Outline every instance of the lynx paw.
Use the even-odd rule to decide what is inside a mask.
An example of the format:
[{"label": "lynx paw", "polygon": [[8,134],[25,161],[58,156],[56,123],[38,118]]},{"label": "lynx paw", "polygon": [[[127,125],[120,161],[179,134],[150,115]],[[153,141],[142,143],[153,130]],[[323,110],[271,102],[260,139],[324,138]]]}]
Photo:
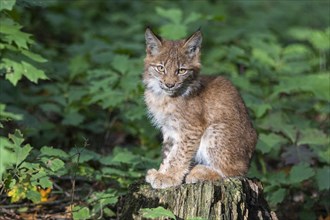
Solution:
[{"label": "lynx paw", "polygon": [[150,183],[153,189],[154,188],[156,189],[163,188],[161,189],[179,185],[183,182],[182,181],[174,178],[173,177],[166,174],[161,173],[154,169],[150,169],[152,170],[148,170],[146,177],[146,182]]},{"label": "lynx paw", "polygon": [[187,175],[185,179],[185,183],[189,184],[196,183],[200,181],[200,178],[199,178],[194,175],[189,175],[191,174]]},{"label": "lynx paw", "polygon": [[208,167],[201,165],[196,165],[185,178],[185,183],[189,183],[188,184],[192,183],[196,183],[202,181],[207,181],[205,180],[214,181],[218,180],[221,178],[219,174],[215,171],[211,169]]}]

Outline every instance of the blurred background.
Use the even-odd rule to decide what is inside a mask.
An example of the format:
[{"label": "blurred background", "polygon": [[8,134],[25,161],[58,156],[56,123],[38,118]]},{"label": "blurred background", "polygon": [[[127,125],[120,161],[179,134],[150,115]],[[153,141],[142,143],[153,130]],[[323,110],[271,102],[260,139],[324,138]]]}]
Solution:
[{"label": "blurred background", "polygon": [[[145,53],[144,30],[149,25],[154,31],[165,38],[178,39],[188,36],[200,27],[203,33],[202,60],[202,74],[225,75],[238,87],[248,107],[259,136],[259,140],[248,176],[259,178],[263,184],[266,198],[272,209],[276,211],[279,219],[330,219],[330,206],[329,202],[330,174],[329,122],[330,102],[329,54],[330,48],[330,0],[308,1],[289,0],[269,1],[250,0],[220,1],[187,1],[69,0],[1,0],[0,11],[0,127],[0,202],[4,216],[35,219],[50,216],[96,219],[114,219],[120,217],[120,197],[127,192],[129,184],[143,177],[148,168],[157,167],[160,161],[161,135],[152,125],[146,115],[141,78]],[[48,206],[30,206],[41,201],[48,202]]]}]

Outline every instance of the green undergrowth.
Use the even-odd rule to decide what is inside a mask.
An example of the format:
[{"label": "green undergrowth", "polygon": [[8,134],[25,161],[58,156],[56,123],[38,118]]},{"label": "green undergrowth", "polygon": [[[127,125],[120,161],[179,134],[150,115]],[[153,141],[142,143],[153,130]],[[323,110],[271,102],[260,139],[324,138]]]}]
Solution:
[{"label": "green undergrowth", "polygon": [[[251,117],[259,135],[257,149],[251,165],[249,176],[258,178],[262,181],[267,200],[280,217],[286,219],[314,219],[329,216],[330,160],[329,136],[330,90],[329,71],[330,27],[327,1],[308,2],[284,1],[230,1],[226,2],[208,1],[158,1],[153,3],[144,1],[63,1],[59,0],[43,1],[7,0],[0,3],[0,118],[1,122],[0,139],[0,197],[7,205],[49,202],[58,199],[67,201],[75,219],[108,218],[117,214],[119,196],[124,195],[129,184],[143,177],[148,168],[157,166],[160,160],[159,133],[149,122],[143,101],[143,86],[141,81],[144,53],[144,28],[149,24],[157,34],[172,39],[178,39],[188,35],[200,27],[203,33],[202,72],[206,74],[220,74],[230,78],[239,89],[249,109]],[[26,207],[15,212],[29,212]],[[61,211],[69,209],[62,207]]]}]

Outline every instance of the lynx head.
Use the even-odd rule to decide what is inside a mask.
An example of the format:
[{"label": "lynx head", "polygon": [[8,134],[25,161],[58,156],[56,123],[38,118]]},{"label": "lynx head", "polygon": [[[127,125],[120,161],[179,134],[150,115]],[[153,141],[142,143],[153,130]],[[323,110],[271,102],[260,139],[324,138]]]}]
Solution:
[{"label": "lynx head", "polygon": [[144,74],[144,82],[147,88],[160,95],[178,96],[183,95],[188,95],[198,88],[199,84],[197,80],[200,68],[200,52],[202,39],[202,35],[199,30],[186,39],[179,40],[175,41],[165,40],[157,36],[147,27],[145,34],[146,44],[145,73]]}]

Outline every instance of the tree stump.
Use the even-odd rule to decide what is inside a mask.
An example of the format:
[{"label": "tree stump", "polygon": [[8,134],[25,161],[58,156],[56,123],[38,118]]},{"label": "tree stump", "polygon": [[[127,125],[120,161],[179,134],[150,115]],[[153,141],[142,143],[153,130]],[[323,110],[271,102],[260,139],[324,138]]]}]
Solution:
[{"label": "tree stump", "polygon": [[140,211],[141,208],[154,208],[161,206],[172,211],[175,215],[177,220],[185,220],[198,217],[202,219],[213,220],[232,220],[236,219],[261,220],[277,220],[276,214],[270,210],[268,205],[263,196],[262,191],[262,187],[259,181],[255,179],[251,179],[239,177],[229,178],[216,182],[202,182],[194,184],[184,184],[176,187],[165,189],[153,189],[149,184],[143,183],[137,183],[132,185],[129,192],[123,200],[122,213],[120,219],[127,220],[133,219],[136,220],[144,219]]}]

